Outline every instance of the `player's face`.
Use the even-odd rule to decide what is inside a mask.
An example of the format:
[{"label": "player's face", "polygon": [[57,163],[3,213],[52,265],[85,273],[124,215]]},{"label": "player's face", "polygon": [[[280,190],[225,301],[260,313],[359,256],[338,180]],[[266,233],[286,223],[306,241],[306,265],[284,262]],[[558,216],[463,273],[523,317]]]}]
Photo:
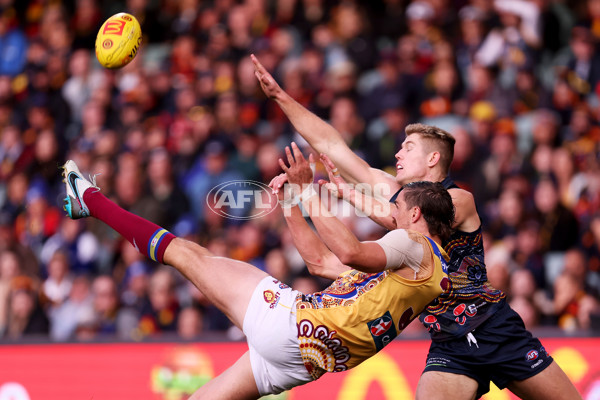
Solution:
[{"label": "player's face", "polygon": [[428,172],[427,161],[427,154],[422,136],[418,134],[412,134],[407,136],[402,145],[401,149],[397,152],[395,156],[397,160],[396,167],[396,181],[401,185],[425,179]]},{"label": "player's face", "polygon": [[392,208],[392,216],[396,225],[396,229],[409,229],[409,211],[406,203],[404,198],[404,194],[402,191],[397,198]]}]

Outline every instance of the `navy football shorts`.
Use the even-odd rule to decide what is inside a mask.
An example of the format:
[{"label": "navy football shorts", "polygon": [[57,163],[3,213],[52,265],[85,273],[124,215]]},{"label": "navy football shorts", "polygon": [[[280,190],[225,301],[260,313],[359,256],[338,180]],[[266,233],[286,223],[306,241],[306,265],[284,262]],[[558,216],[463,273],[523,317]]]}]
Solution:
[{"label": "navy football shorts", "polygon": [[526,330],[523,322],[518,314],[506,304],[499,311],[466,336],[446,341],[432,342],[429,352],[424,372],[435,371],[453,373],[467,376],[476,380],[479,385],[477,393],[477,399],[489,391],[491,380],[499,389],[504,389],[510,382],[524,380],[538,374],[550,365],[553,360],[547,353],[539,340]]}]

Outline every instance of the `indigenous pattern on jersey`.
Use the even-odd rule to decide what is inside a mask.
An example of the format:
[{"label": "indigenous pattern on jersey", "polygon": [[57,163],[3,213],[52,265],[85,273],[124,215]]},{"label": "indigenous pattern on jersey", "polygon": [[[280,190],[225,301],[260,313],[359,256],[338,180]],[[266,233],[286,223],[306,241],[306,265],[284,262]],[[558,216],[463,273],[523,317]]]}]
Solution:
[{"label": "indigenous pattern on jersey", "polygon": [[[444,249],[450,258],[448,276],[451,282],[450,289],[434,300],[420,316],[420,320],[429,330],[432,340],[440,341],[463,336],[474,329],[501,308],[506,296],[502,291],[494,288],[488,281],[484,258],[481,226],[474,232],[469,233],[456,230],[451,237],[444,244]],[[446,178],[442,183],[447,189],[458,188],[451,179]]]},{"label": "indigenous pattern on jersey", "polygon": [[444,271],[446,266],[445,254],[439,246],[424,236],[415,232],[410,232],[410,238],[423,245],[425,250],[421,266],[428,267],[433,266],[433,273],[428,279],[414,280],[405,279],[392,270],[371,274],[351,270],[341,274],[332,285],[323,291],[310,295],[298,295],[297,302],[298,337],[301,353],[307,370],[316,379],[326,372],[338,372],[348,370],[375,354],[392,340],[436,297],[448,286],[448,279]]}]

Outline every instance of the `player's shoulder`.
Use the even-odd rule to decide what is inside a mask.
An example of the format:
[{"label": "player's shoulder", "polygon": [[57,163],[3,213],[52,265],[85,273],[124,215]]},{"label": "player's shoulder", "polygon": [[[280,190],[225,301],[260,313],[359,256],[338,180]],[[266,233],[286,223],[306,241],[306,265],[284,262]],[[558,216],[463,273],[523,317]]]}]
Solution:
[{"label": "player's shoulder", "polygon": [[455,209],[455,223],[454,228],[467,232],[471,232],[478,228],[481,222],[477,211],[473,194],[466,190],[458,188],[447,189],[452,198]]},{"label": "player's shoulder", "polygon": [[474,197],[472,193],[464,189],[460,188],[449,188],[448,191],[452,198],[455,203],[459,202],[462,204],[475,204]]}]

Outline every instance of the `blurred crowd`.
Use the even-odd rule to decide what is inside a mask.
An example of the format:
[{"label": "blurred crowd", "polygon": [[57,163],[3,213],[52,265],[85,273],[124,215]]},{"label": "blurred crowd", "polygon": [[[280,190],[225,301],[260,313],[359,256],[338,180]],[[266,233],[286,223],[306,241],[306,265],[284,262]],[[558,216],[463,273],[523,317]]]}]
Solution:
[{"label": "blurred crowd", "polygon": [[[530,329],[548,327],[581,334],[600,331],[600,57],[600,0],[375,0],[367,2],[345,0],[110,0],[0,0],[0,339],[15,340],[31,337],[53,340],[137,340],[175,335],[186,340],[216,334],[232,340],[241,336],[203,295],[169,268],[148,261],[112,230],[96,220],[69,220],[61,209],[64,196],[60,165],[73,158],[85,174],[95,175],[102,192],[121,206],[221,255],[250,262],[304,293],[318,290],[328,283],[309,276],[278,210],[259,218],[227,219],[211,211],[206,200],[208,192],[219,184],[235,180],[269,181],[280,172],[277,160],[291,140],[303,142],[275,103],[266,98],[257,83],[249,56],[253,52],[293,98],[333,125],[363,159],[394,174],[394,155],[405,137],[404,126],[417,121],[450,130],[457,140],[451,176],[463,187],[473,192],[483,221],[488,279],[504,292]],[[121,70],[102,69],[93,55],[96,32],[107,17],[123,10],[136,16],[143,29],[143,45],[135,61]],[[343,221],[363,240],[378,238],[384,232],[365,218],[346,216]]]}]

